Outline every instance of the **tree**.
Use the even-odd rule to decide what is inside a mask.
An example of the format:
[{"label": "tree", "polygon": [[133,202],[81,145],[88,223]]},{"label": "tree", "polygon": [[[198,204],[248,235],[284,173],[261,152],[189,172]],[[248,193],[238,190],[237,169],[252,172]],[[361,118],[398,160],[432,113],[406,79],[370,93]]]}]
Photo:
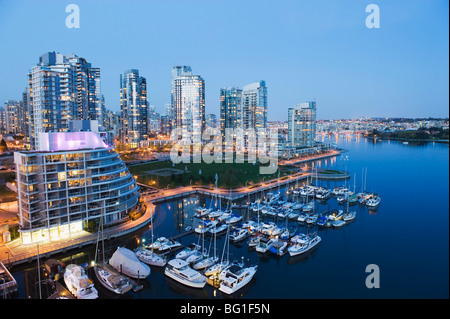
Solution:
[{"label": "tree", "polygon": [[0,142],[0,150],[1,152],[5,152],[8,151],[8,148],[6,143],[4,139],[3,138]]}]

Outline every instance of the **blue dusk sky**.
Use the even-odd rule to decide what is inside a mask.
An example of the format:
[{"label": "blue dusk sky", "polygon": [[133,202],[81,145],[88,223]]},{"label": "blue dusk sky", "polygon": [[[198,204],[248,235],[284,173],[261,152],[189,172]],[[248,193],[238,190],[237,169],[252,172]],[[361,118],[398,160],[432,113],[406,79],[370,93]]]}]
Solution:
[{"label": "blue dusk sky", "polygon": [[[194,73],[203,76],[206,84],[206,113],[219,114],[219,89],[228,86],[242,86],[265,79],[268,89],[268,120],[287,120],[287,109],[298,103],[316,99],[319,119],[331,119],[361,117],[449,117],[449,2],[445,0],[342,0],[248,1],[206,0],[102,1],[62,0],[44,1],[0,0],[0,104],[9,99],[20,99],[27,83],[27,72],[38,62],[39,56],[49,51],[79,55],[101,70],[102,92],[109,110],[120,111],[119,90],[119,75],[125,70],[136,67],[147,80],[149,101],[161,114],[170,99],[171,68],[175,65],[190,65]],[[80,7],[80,28],[66,28],[66,6],[72,3]],[[380,28],[366,28],[366,5],[377,4],[380,10]]]}]

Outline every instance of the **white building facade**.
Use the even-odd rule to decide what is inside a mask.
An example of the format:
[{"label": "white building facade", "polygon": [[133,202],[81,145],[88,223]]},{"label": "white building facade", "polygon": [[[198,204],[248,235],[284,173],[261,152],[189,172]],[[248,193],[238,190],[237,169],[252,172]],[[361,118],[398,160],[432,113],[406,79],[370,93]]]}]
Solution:
[{"label": "white building facade", "polygon": [[121,222],[127,219],[130,214],[141,209],[139,201],[139,187],[124,163],[114,149],[104,143],[97,132],[65,132],[63,133],[40,133],[39,138],[39,150],[33,151],[15,152],[14,157],[16,169],[16,180],[18,199],[20,233],[23,244],[35,243],[44,240],[55,240],[68,237],[82,229],[85,221],[99,221],[102,216],[105,226]]}]

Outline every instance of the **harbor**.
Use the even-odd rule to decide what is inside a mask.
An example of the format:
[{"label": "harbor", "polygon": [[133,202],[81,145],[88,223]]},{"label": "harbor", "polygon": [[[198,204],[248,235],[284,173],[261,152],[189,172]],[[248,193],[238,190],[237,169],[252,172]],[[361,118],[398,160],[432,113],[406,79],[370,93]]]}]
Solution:
[{"label": "harbor", "polygon": [[[51,257],[63,260],[65,264],[85,265],[87,274],[98,291],[98,298],[182,298],[207,299],[250,298],[325,298],[343,294],[347,297],[369,296],[375,292],[365,288],[363,279],[365,266],[374,262],[385,268],[389,265],[381,260],[388,252],[385,248],[389,238],[396,238],[393,247],[402,247],[402,252],[411,247],[399,236],[391,237],[400,230],[393,225],[407,224],[414,228],[415,218],[404,219],[406,213],[417,208],[396,206],[399,193],[390,191],[373,162],[356,153],[349,161],[343,158],[318,164],[317,168],[352,172],[350,179],[340,180],[323,180],[314,178],[315,171],[310,172],[296,182],[279,185],[275,182],[270,189],[254,192],[248,201],[247,196],[237,198],[228,194],[211,190],[155,201],[154,219],[146,227],[124,236],[104,241],[105,260],[109,260],[119,247],[125,247],[133,253],[144,250],[151,260],[159,255],[162,259],[163,266],[150,265],[150,274],[144,279],[138,279],[143,288],[137,292],[132,289],[121,295],[109,292],[97,279],[92,264],[96,257],[95,244]],[[197,245],[209,252],[208,257],[218,258],[218,263],[225,260],[225,256],[242,270],[247,270],[252,279],[235,292],[229,294],[220,289],[221,280],[205,273],[209,268],[195,269],[195,263],[171,262],[186,249]],[[165,271],[170,261],[177,270],[187,266],[205,277],[203,288],[193,288],[168,276]],[[12,267],[11,274],[16,278],[26,277],[28,282],[37,282],[35,261]],[[225,214],[230,207],[233,211],[203,233],[196,232],[196,228],[204,221],[219,221],[220,216],[216,214],[208,215],[220,210]],[[294,247],[293,238],[298,242],[310,240],[312,248],[304,251],[300,245],[291,255],[289,248]],[[19,296],[30,296],[38,298],[32,287],[26,288],[18,282]],[[373,146],[368,140],[346,142],[349,148]],[[149,245],[167,240],[169,250],[149,249]],[[308,201],[316,203],[302,222],[300,215]],[[382,198],[376,207],[369,207],[362,199],[369,200],[370,196]],[[227,216],[237,221],[221,232],[214,233],[221,225],[227,225],[225,220]],[[258,237],[262,239],[260,248],[248,245]],[[407,147],[399,144],[385,144],[384,147],[394,148]],[[197,215],[203,209],[211,209],[207,216]],[[344,214],[349,211],[357,214],[346,216],[352,220],[344,221]],[[358,198],[354,204],[347,200],[356,194]],[[405,258],[402,253],[392,257],[392,259]],[[390,280],[382,283],[389,286],[396,284]],[[421,294],[413,289],[410,294]],[[296,206],[298,211],[288,211]],[[284,232],[286,239],[280,237]],[[258,214],[260,223],[258,228]]]}]

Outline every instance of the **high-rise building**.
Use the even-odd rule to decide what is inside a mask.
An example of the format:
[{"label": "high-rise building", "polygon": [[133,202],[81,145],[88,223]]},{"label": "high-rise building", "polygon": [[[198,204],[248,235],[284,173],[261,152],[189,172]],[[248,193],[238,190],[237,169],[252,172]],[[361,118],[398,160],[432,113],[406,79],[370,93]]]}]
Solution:
[{"label": "high-rise building", "polygon": [[91,66],[85,59],[72,54],[65,56],[59,53],[49,52],[39,57],[39,63],[31,69],[28,75],[28,109],[30,121],[30,142],[32,147],[40,147],[36,143],[38,134],[45,132],[63,132],[68,130],[68,121],[73,120],[89,119],[96,120],[99,116],[99,105],[101,104],[100,81],[100,70]]},{"label": "high-rise building", "polygon": [[290,146],[295,148],[302,147],[310,147],[314,146],[315,139],[316,135],[316,102],[305,102],[288,109],[288,141]]},{"label": "high-rise building", "polygon": [[220,125],[221,133],[224,138],[225,134],[225,129],[235,129],[242,126],[242,90],[238,88],[234,87],[228,87],[220,89]]},{"label": "high-rise building", "polygon": [[23,245],[46,240],[66,238],[83,229],[84,222],[103,220],[104,227],[127,219],[130,214],[140,210],[139,195],[139,187],[122,160],[112,147],[105,144],[100,137],[97,132],[61,132],[57,133],[39,133],[38,138],[39,149],[32,151],[15,152],[14,157],[16,172],[20,232]]},{"label": "high-rise building", "polygon": [[249,129],[254,129],[256,130],[261,129],[266,130],[267,126],[267,88],[264,80],[259,82],[255,83],[244,86],[242,90],[242,115],[241,113],[242,121],[242,127],[244,130]]},{"label": "high-rise building", "polygon": [[19,121],[21,121],[21,118],[19,117],[19,113],[22,113],[23,107],[23,105],[21,101],[11,100],[7,100],[5,103],[5,107],[4,107],[6,114],[5,112],[6,118],[6,133],[11,134],[15,134],[22,133],[20,130]]},{"label": "high-rise building", "polygon": [[174,78],[173,109],[173,129],[180,129],[185,136],[190,136],[193,143],[201,143],[201,136],[205,128],[205,83],[202,77],[198,75],[182,75]]},{"label": "high-rise building", "polygon": [[121,114],[121,142],[128,148],[135,148],[139,147],[141,141],[144,141],[148,139],[148,112],[147,89],[147,85],[146,78],[139,76],[139,71],[135,69],[130,69],[120,75],[120,92]]},{"label": "high-rise building", "polygon": [[175,101],[174,97],[175,91],[175,78],[186,75],[192,75],[192,70],[190,66],[189,66],[177,65],[179,66],[174,66],[171,72],[171,99],[170,108],[168,111],[166,107],[165,113],[170,116],[171,121],[171,125],[174,126],[175,110]]}]

